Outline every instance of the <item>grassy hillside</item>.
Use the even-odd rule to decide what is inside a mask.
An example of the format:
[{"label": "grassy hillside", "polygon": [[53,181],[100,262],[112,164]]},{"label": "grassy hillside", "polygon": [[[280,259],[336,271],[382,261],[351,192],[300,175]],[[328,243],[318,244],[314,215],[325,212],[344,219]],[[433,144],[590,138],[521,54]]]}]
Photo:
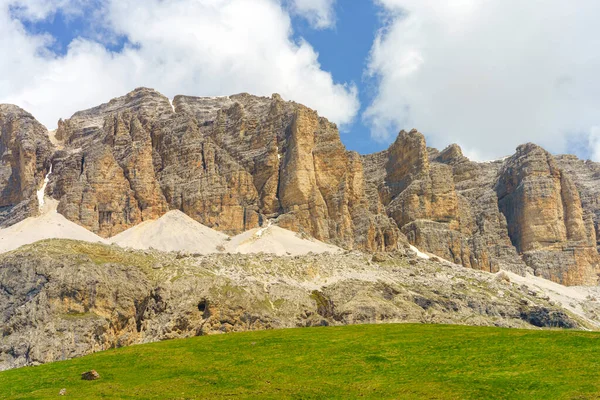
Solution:
[{"label": "grassy hillside", "polygon": [[[179,399],[228,398],[284,398],[305,399],[340,398],[467,399],[496,398],[585,399],[600,398],[600,334],[572,331],[534,331],[435,325],[365,325],[357,326],[266,331],[193,338],[136,346],[103,352],[78,359],[0,373],[0,398],[34,399],[57,398],[61,388],[67,388],[67,397],[84,399],[107,398]],[[80,373],[95,368],[102,377],[97,381],[81,381]]]}]

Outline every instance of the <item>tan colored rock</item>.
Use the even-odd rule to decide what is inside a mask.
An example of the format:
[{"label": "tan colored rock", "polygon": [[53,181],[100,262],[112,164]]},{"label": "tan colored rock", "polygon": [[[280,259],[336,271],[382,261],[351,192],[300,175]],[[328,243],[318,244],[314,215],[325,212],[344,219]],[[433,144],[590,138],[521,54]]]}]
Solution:
[{"label": "tan colored rock", "polygon": [[243,94],[221,98],[201,98],[178,96],[173,101],[176,111],[172,110],[168,99],[155,91],[141,88],[101,106],[75,114],[72,118],[61,122],[56,136],[64,141],[64,149],[55,155],[56,173],[50,185],[52,194],[61,201],[59,211],[68,218],[103,236],[112,236],[146,220],[158,218],[170,209],[179,209],[202,224],[232,235],[261,226],[268,219],[275,219],[284,228],[307,233],[316,238],[345,247],[372,250],[394,250],[401,239],[400,231],[387,216],[369,212],[362,165],[359,155],[346,151],[340,140],[336,126],[302,105],[284,101],[277,95],[267,98]]},{"label": "tan colored rock", "polygon": [[600,163],[589,161],[591,160],[581,160],[572,155],[560,155],[553,158],[561,170],[567,174],[574,183],[578,191],[584,213],[583,217],[588,231],[588,237],[592,238],[595,233],[596,240],[596,247],[600,248],[598,244],[600,229]]},{"label": "tan colored rock", "polygon": [[514,250],[506,233],[506,224],[497,206],[497,199],[493,190],[493,176],[488,176],[489,182],[480,181],[480,167],[463,156],[459,146],[453,145],[441,152],[426,148],[425,137],[416,130],[400,132],[397,139],[387,151],[363,157],[367,178],[367,193],[372,204],[378,204],[374,211],[383,208],[396,222],[411,243],[423,250],[464,266],[494,272],[502,268],[523,272],[525,267]]},{"label": "tan colored rock", "polygon": [[90,381],[100,379],[100,377],[99,373],[95,370],[91,370],[81,374],[81,379]]},{"label": "tan colored rock", "polygon": [[56,143],[54,156],[44,128],[20,109],[3,105],[0,114],[3,130],[4,157],[0,166],[0,187],[3,191],[0,224],[9,225],[36,211],[34,194],[52,164],[53,170],[47,192],[60,202],[58,209],[64,216],[102,236],[112,236],[148,220],[156,219],[170,210],[180,210],[202,224],[232,235],[260,227],[272,219],[280,226],[344,248],[392,252],[408,242],[439,257],[475,269],[494,272],[503,269],[523,274],[529,266],[540,275],[568,284],[596,283],[597,253],[600,216],[600,166],[564,156],[555,159],[536,145],[521,146],[514,157],[480,164],[469,160],[455,143],[440,151],[427,147],[425,137],[416,130],[402,131],[387,151],[363,156],[345,150],[336,126],[303,105],[285,101],[278,95],[259,97],[246,94],[213,98],[177,96],[172,101],[154,90],[141,88],[60,122],[53,139]]},{"label": "tan colored rock", "polygon": [[313,153],[315,145],[315,133],[319,128],[318,116],[314,113],[304,109],[299,109],[293,122],[281,173],[279,195],[284,214],[288,214],[287,218],[283,219],[280,226],[294,230],[298,230],[300,226],[305,226],[314,237],[320,240],[329,238],[329,230],[325,220],[327,213],[325,201],[318,187]]},{"label": "tan colored rock", "polygon": [[47,135],[47,130],[28,113],[17,106],[0,104],[0,226],[8,226],[38,213],[38,203],[36,191],[42,187],[43,181],[50,168],[49,160],[52,150],[52,145]]},{"label": "tan colored rock", "polygon": [[506,161],[496,188],[499,199],[499,205],[507,220],[509,235],[516,248],[525,255],[525,260],[540,276],[569,285],[596,284],[599,270],[600,257],[595,247],[596,240],[595,233],[584,219],[584,213],[578,191],[570,177],[557,167],[553,157],[540,147],[532,144],[520,145],[516,154]]}]

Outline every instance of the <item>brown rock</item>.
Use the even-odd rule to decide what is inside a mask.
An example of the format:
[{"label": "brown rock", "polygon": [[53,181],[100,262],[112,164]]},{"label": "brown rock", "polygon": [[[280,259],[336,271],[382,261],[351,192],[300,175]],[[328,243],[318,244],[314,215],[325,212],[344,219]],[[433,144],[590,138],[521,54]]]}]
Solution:
[{"label": "brown rock", "polygon": [[336,127],[312,110],[298,104],[284,101],[278,95],[268,98],[243,94],[221,98],[200,98],[177,96],[174,100],[174,113],[168,99],[155,91],[142,88],[101,106],[75,114],[72,118],[61,122],[57,136],[63,139],[65,148],[54,156],[55,172],[51,185],[53,195],[60,200],[59,211],[68,218],[103,236],[112,236],[145,220],[159,217],[169,209],[179,209],[203,224],[231,234],[236,234],[261,225],[268,218],[276,219],[280,226],[349,248],[361,248],[371,250],[395,250],[401,237],[398,227],[384,214],[370,212],[365,194],[363,168],[359,155],[345,150]]},{"label": "brown rock", "polygon": [[525,265],[519,258],[506,233],[506,222],[498,208],[496,195],[493,189],[494,173],[482,173],[486,168],[468,160],[457,145],[453,145],[441,152],[426,147],[424,135],[415,130],[408,132],[402,131],[389,150],[371,155],[363,156],[367,178],[367,194],[372,204],[380,204],[371,211],[379,211],[383,208],[396,222],[411,243],[420,248],[447,260],[472,268],[495,272],[502,268],[520,272],[524,271]]},{"label": "brown rock", "polygon": [[596,249],[596,241],[595,232],[584,218],[584,213],[578,191],[570,177],[557,167],[553,157],[543,149],[533,144],[520,145],[516,154],[509,159],[502,170],[496,189],[499,197],[499,205],[507,220],[509,234],[514,245],[525,257],[527,264],[533,268],[537,275],[569,285],[596,284],[600,258]]},{"label": "brown rock", "polygon": [[0,154],[0,227],[6,227],[38,213],[38,204],[36,192],[42,186],[44,178],[50,167],[49,159],[52,152],[52,146],[47,134],[47,130],[28,113],[16,106],[0,104]]},{"label": "brown rock", "polygon": [[416,130],[402,131],[387,151],[363,156],[347,151],[340,140],[337,127],[306,106],[282,100],[280,96],[260,97],[244,94],[215,98],[176,96],[172,107],[168,98],[153,90],[140,87],[127,95],[60,121],[55,137],[60,142],[53,148],[43,127],[19,107],[0,105],[3,157],[0,163],[0,226],[6,226],[37,212],[35,193],[51,165],[53,171],[47,192],[59,201],[58,211],[73,221],[107,238],[144,221],[157,218],[172,209],[179,209],[203,224],[233,235],[263,225],[268,218],[283,227],[350,249],[361,249],[374,252],[393,251],[408,242],[439,257],[464,266],[492,272],[504,269],[522,273],[529,267],[539,275],[566,284],[595,284],[599,270],[600,192],[600,165],[568,156],[555,157],[531,143],[518,148],[514,157],[486,163],[471,162],[456,143],[441,151],[427,147],[424,136]]},{"label": "brown rock", "polygon": [[97,371],[93,370],[91,370],[81,374],[82,378],[82,380],[86,380],[90,381],[100,379],[100,376]]}]

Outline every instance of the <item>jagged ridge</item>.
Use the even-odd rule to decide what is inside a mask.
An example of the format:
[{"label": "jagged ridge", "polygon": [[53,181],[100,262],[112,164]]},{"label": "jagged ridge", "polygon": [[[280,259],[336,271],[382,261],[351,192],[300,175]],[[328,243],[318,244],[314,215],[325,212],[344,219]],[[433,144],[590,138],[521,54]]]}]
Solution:
[{"label": "jagged ridge", "polygon": [[[60,201],[58,210],[67,218],[106,238],[146,220],[158,218],[169,210],[181,210],[202,224],[232,234],[261,226],[270,218],[281,226],[350,249],[374,251],[391,250],[406,242],[463,266],[494,272],[504,268],[521,274],[529,267],[538,275],[569,285],[597,283],[598,263],[597,239],[600,185],[595,184],[597,164],[566,157],[554,157],[532,143],[518,147],[516,154],[498,162],[480,163],[469,161],[455,144],[440,152],[426,147],[424,136],[415,130],[400,133],[396,141],[384,152],[362,156],[343,148],[336,126],[301,104],[283,101],[280,96],[258,97],[245,94],[216,98],[176,96],[173,102],[154,90],[141,88],[98,107],[77,113],[60,123],[55,136],[59,141],[53,152],[45,130],[29,114],[10,105],[0,108],[4,157],[0,166],[3,213],[0,219],[5,226],[36,212],[32,198],[52,164],[47,194]],[[36,143],[24,151],[17,146],[24,142]]]}]

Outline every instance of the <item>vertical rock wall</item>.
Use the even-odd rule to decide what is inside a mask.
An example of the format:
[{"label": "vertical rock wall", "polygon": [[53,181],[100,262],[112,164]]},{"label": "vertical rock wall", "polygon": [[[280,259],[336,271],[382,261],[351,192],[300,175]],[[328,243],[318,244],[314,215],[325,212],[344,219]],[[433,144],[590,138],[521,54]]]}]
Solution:
[{"label": "vertical rock wall", "polygon": [[246,94],[212,98],[177,96],[171,101],[154,90],[142,88],[61,121],[56,134],[57,146],[51,145],[46,129],[18,107],[0,104],[0,151],[0,224],[9,225],[37,212],[36,194],[51,164],[54,170],[46,193],[59,200],[58,211],[71,220],[107,238],[177,208],[203,224],[233,235],[273,220],[281,226],[350,249],[374,251],[394,250],[407,241],[423,250],[467,267],[494,272],[502,268],[521,273],[527,271],[568,285],[596,284],[598,271],[598,232],[600,228],[600,166],[569,156],[553,156],[533,144],[522,145],[511,158],[478,164],[467,159],[456,144],[440,151],[427,147],[424,136],[416,130],[401,132],[387,151],[363,156],[345,150],[336,126],[303,105],[282,100],[278,95],[259,97]]},{"label": "vertical rock wall", "polygon": [[36,192],[42,185],[44,178],[50,167],[49,159],[53,149],[47,134],[47,130],[28,113],[16,106],[0,104],[0,227],[5,227],[13,224],[38,212],[38,203]]}]

